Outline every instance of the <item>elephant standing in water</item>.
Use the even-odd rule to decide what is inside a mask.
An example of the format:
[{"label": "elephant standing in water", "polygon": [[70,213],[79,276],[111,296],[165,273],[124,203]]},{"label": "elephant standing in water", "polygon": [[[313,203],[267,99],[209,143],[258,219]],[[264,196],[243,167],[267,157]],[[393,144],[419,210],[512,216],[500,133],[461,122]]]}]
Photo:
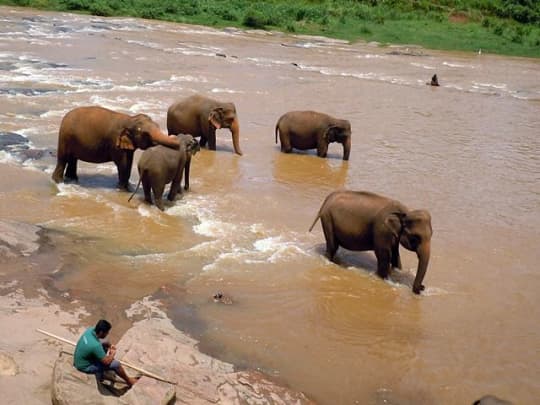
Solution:
[{"label": "elephant standing in water", "polygon": [[343,146],[343,160],[349,160],[351,145],[351,126],[349,121],[332,117],[326,114],[313,111],[291,111],[281,116],[276,124],[275,130],[276,144],[279,133],[282,152],[289,153],[295,148],[300,150],[317,149],[317,155],[320,157],[326,157],[329,143],[334,142],[340,142]]},{"label": "elephant standing in water", "polygon": [[399,254],[399,244],[403,245],[406,249],[416,252],[419,261],[416,275],[412,289],[414,293],[419,294],[425,288],[422,284],[428,265],[430,254],[430,244],[432,235],[431,216],[427,210],[409,210],[400,202],[369,192],[341,190],[329,194],[324,201],[309,231],[311,231],[320,217],[326,241],[327,256],[332,260],[339,246],[356,251],[374,250],[378,262],[377,272],[380,277],[387,278],[392,266],[401,269],[401,262]]},{"label": "elephant standing in water", "polygon": [[216,150],[216,129],[225,128],[229,128],[231,131],[234,150],[238,155],[242,155],[239,143],[239,122],[234,104],[229,102],[222,102],[199,95],[193,95],[175,103],[170,106],[167,113],[167,126],[169,134],[176,134],[183,133],[190,134],[195,137],[201,137],[200,145],[204,147],[208,141],[208,149],[212,150]]},{"label": "elephant standing in water", "polygon": [[[134,192],[131,196],[128,201],[134,196],[142,181],[146,202],[152,204],[151,190],[153,191],[155,204],[160,210],[164,210],[162,197],[166,184],[171,183],[170,190],[167,198],[170,201],[174,201],[178,193],[181,192],[181,182],[183,173],[187,163],[196,152],[200,150],[198,142],[190,135],[178,135],[180,146],[179,150],[175,150],[164,146],[158,145],[145,150],[141,156],[138,163],[138,168],[140,179]],[[189,172],[186,171],[186,191],[189,186]]]},{"label": "elephant standing in water", "polygon": [[134,152],[135,148],[146,149],[155,144],[160,144],[172,148],[179,149],[179,143],[176,137],[169,137],[161,131],[158,124],[145,114],[139,114],[132,116],[97,106],[75,108],[67,113],[62,120],[59,132],[57,156],[57,164],[52,176],[53,180],[58,183],[64,180],[64,170],[66,169],[65,178],[77,181],[77,159],[93,163],[101,163],[113,161],[117,167],[119,180],[118,187],[128,191]]}]

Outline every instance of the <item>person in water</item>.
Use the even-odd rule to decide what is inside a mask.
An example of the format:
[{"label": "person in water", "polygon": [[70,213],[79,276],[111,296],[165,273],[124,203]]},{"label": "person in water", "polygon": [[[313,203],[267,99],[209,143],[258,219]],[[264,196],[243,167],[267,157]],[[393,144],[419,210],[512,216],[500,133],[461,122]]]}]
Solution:
[{"label": "person in water", "polygon": [[434,74],[431,79],[431,82],[429,83],[425,83],[428,84],[432,86],[439,86],[437,75],[438,74]]},{"label": "person in water", "polygon": [[108,342],[106,338],[112,326],[107,320],[102,319],[98,321],[95,327],[91,327],[86,329],[77,342],[74,354],[74,367],[81,372],[89,374],[95,374],[100,382],[103,380],[105,371],[112,370],[124,380],[130,388],[137,382],[138,378],[129,377],[118,360],[114,359],[116,351],[116,347]]}]

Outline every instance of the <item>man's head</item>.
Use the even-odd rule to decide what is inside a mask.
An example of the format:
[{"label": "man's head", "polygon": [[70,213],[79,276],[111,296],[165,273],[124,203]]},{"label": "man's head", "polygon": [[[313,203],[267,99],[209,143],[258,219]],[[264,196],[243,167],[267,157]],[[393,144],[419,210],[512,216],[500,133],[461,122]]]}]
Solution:
[{"label": "man's head", "polygon": [[109,332],[112,326],[107,320],[102,319],[97,322],[97,323],[94,330],[95,330],[96,336],[101,339],[105,338]]}]

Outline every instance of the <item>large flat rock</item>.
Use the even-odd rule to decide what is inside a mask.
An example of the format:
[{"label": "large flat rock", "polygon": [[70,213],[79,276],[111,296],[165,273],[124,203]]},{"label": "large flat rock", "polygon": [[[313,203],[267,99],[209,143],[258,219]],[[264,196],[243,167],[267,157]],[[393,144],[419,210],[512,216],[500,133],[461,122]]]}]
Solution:
[{"label": "large flat rock", "polygon": [[[235,372],[232,364],[226,363],[199,352],[197,348],[197,342],[174,328],[170,321],[163,319],[151,319],[138,322],[128,330],[118,343],[117,358],[176,383],[172,384],[144,376],[133,387],[120,397],[112,397],[105,387],[98,387],[95,378],[76,371],[71,364],[72,357],[62,353],[56,362],[53,374],[52,400],[54,405],[97,404],[127,404],[148,405],[173,403],[178,404],[296,404],[300,405],[314,403],[303,394],[277,384],[261,373],[253,371]],[[134,375],[138,372],[127,367],[128,374]],[[122,383],[115,383],[114,387],[122,389]]]}]

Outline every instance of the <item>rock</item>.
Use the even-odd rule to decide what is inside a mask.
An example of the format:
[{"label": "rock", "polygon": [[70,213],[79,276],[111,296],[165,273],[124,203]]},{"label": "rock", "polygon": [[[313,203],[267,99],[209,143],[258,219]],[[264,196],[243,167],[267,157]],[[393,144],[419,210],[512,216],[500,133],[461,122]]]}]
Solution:
[{"label": "rock", "polygon": [[27,143],[28,139],[25,137],[19,134],[10,132],[1,132],[0,130],[0,150],[4,150],[7,146],[16,145],[22,145]]},{"label": "rock", "polygon": [[486,395],[481,398],[477,400],[472,404],[475,405],[512,405],[512,403],[508,401],[504,400],[492,395]]},{"label": "rock", "polygon": [[[198,351],[197,342],[174,328],[170,321],[161,319],[149,319],[137,323],[127,331],[118,344],[118,357],[125,361],[129,362],[177,383],[175,387],[177,400],[183,403],[212,404],[246,403],[253,404],[314,404],[305,395],[281,386],[271,381],[261,373],[252,371],[235,372],[233,365],[213,358]],[[136,395],[140,384],[144,383],[154,386],[172,387],[168,384],[147,377],[143,377],[123,398]],[[128,369],[129,374],[134,371]]]},{"label": "rock", "polygon": [[[115,382],[110,389],[97,384],[96,377],[77,371],[72,365],[72,356],[62,352],[54,365],[52,389],[52,401],[53,405],[95,404],[99,405],[118,404],[128,404],[147,405],[176,403],[197,404],[239,404],[243,403],[256,404],[315,404],[303,394],[278,385],[260,372],[250,371],[235,372],[232,364],[226,363],[199,352],[197,348],[197,342],[174,328],[170,321],[163,319],[149,319],[138,322],[126,332],[117,345],[117,358],[126,363],[135,365],[162,378],[176,383],[168,383],[143,375],[135,385],[120,397],[113,397],[110,390],[122,394],[126,387],[120,382]],[[128,376],[139,374],[134,370],[125,366]]]},{"label": "rock", "polygon": [[75,369],[72,364],[73,360],[72,355],[62,351],[54,364],[51,397],[53,405],[147,405],[160,404],[165,405],[174,403],[175,393],[174,387],[169,385],[156,387],[149,379],[141,379],[130,391],[120,378],[116,376],[114,384],[108,381],[99,384],[94,375],[85,374]]},{"label": "rock", "polygon": [[18,367],[16,363],[12,357],[8,354],[4,352],[0,352],[0,375],[5,376],[13,376],[17,374],[18,374]]},{"label": "rock", "polygon": [[9,221],[0,221],[0,257],[28,256],[38,250],[40,245],[39,244],[40,235],[37,233],[42,229],[34,225],[24,223]]}]

